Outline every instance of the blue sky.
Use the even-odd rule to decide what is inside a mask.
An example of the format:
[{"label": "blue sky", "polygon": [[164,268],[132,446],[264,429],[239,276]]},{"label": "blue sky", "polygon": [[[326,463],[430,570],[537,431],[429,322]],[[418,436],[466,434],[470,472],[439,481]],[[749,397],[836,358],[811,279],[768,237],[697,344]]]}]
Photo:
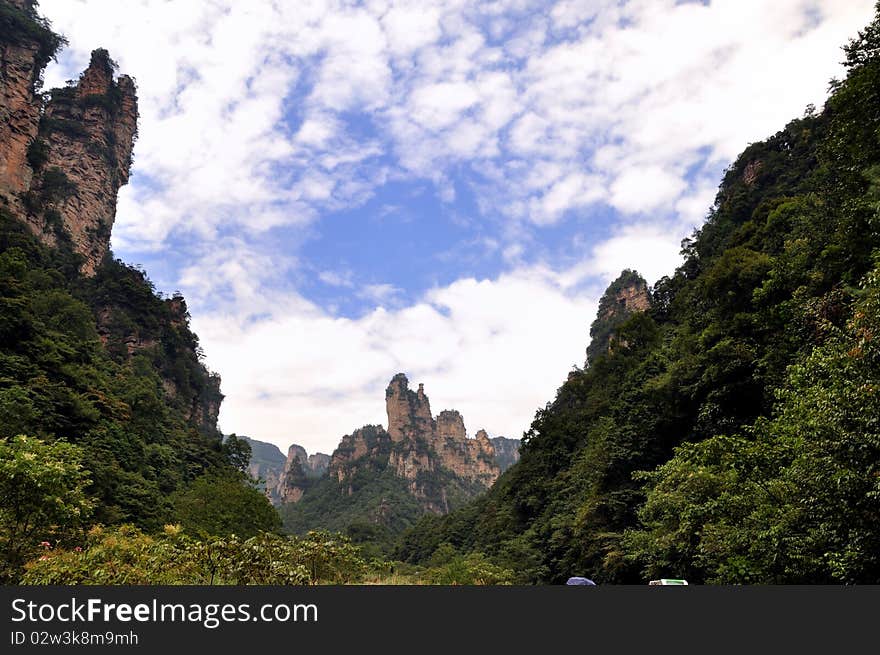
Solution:
[{"label": "blue sky", "polygon": [[458,408],[471,435],[483,427],[492,435],[520,436],[573,366],[582,365],[590,326],[601,290],[625,267],[636,267],[652,282],[676,267],[680,240],[705,218],[723,170],[748,143],[765,137],[825,98],[829,79],[840,74],[840,46],[870,20],[873,0],[729,0],[684,3],[673,0],[339,2],[42,0],[41,9],[71,44],[47,74],[47,85],[63,83],[85,67],[91,49],[102,46],[138,81],[141,116],[132,180],[121,192],[112,248],[124,260],[142,265],[164,292],[184,291],[211,368],[221,373],[226,400],[220,416],[222,430],[330,453],[342,435],[365,423],[385,423],[383,387],[398,370],[425,384],[435,409]]}]

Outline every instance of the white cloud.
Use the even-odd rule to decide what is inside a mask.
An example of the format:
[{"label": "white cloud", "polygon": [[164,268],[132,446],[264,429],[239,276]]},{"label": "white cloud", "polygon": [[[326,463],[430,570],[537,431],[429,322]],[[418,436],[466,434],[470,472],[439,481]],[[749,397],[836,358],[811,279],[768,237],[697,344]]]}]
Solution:
[{"label": "white cloud", "polygon": [[[54,83],[76,73],[95,44],[107,45],[125,70],[138,76],[142,108],[141,135],[133,184],[123,190],[115,242],[131,248],[157,247],[175,228],[208,236],[230,225],[252,231],[310,222],[327,211],[362,204],[387,177],[370,175],[381,157],[392,158],[407,174],[436,182],[439,195],[451,203],[449,175],[463,166],[478,172],[495,167],[487,213],[544,226],[600,200],[624,212],[673,211],[678,197],[695,195],[686,171],[706,157],[717,171],[748,143],[771,134],[810,103],[821,104],[829,78],[840,73],[838,47],[870,17],[873,0],[779,0],[715,0],[708,4],[664,0],[619,2],[566,0],[554,3],[372,2],[360,7],[330,0],[290,3],[191,2],[187,3],[44,0],[41,7],[72,40],[69,52],[49,77]],[[376,134],[368,136],[347,134],[343,116],[352,111],[368,115]],[[535,188],[536,166],[557,168],[554,184]],[[605,182],[577,191],[574,179],[589,174]]]},{"label": "white cloud", "polygon": [[439,21],[441,12],[435,7],[423,7],[420,2],[408,5],[391,7],[381,18],[381,23],[385,32],[391,51],[398,56],[407,55],[420,48],[436,41],[441,34]]},{"label": "white cloud", "polygon": [[385,424],[384,389],[394,372],[406,372],[413,384],[424,381],[435,413],[447,407],[462,411],[470,434],[483,427],[493,435],[520,436],[530,423],[536,409],[549,400],[571,367],[583,364],[587,326],[595,311],[594,294],[572,292],[560,277],[548,269],[535,268],[504,275],[494,280],[465,279],[433,290],[412,306],[394,310],[377,309],[356,320],[331,316],[296,297],[275,298],[275,310],[256,320],[239,320],[225,312],[194,312],[194,324],[212,366],[222,374],[225,399],[221,412],[222,429],[272,441],[283,448],[295,441],[310,450],[332,451],[341,436],[366,423]]},{"label": "white cloud", "polygon": [[627,213],[636,213],[649,211],[665,205],[669,205],[678,198],[687,186],[681,176],[657,166],[648,166],[644,167],[631,167],[618,176],[611,187],[611,194],[610,203],[615,207]]},{"label": "white cloud", "polygon": [[327,285],[338,287],[353,287],[352,274],[348,271],[333,271],[327,270],[318,272],[318,279]]},{"label": "white cloud", "polygon": [[[70,39],[70,47],[46,77],[50,87],[80,73],[92,48],[103,45],[138,82],[141,116],[133,181],[121,192],[113,246],[123,254],[166,248],[171,234],[181,231],[194,252],[176,280],[187,295],[210,366],[223,374],[223,429],[330,451],[340,435],[366,422],[384,422],[383,387],[397,370],[425,383],[436,405],[461,409],[469,427],[518,437],[574,364],[581,363],[598,292],[625,267],[636,267],[651,283],[677,265],[679,242],[705,214],[714,195],[717,174],[746,144],[772,134],[810,103],[822,105],[829,78],[841,75],[839,47],[869,20],[874,0],[714,0],[708,4],[655,0],[562,0],[557,3],[371,0],[358,6],[339,0],[305,0],[301,2],[42,0],[41,8]],[[309,225],[335,211],[360,205],[388,180],[428,180],[443,203],[456,202],[456,182],[472,183],[481,215],[469,216],[509,269],[482,281],[467,277],[427,292],[408,306],[392,281],[360,280],[349,270],[318,270],[297,258]],[[568,267],[527,264],[544,227],[568,218],[582,222],[586,238],[599,203],[614,210],[608,238],[584,242],[582,260]],[[295,285],[298,275],[314,275],[341,293],[360,294],[378,308],[354,320],[303,299]],[[272,231],[284,226],[285,244]]]},{"label": "white cloud", "polygon": [[573,172],[549,186],[540,199],[532,203],[533,211],[529,214],[533,221],[539,224],[546,222],[554,222],[564,211],[587,205],[600,199],[604,196],[603,181],[597,176],[591,176]]},{"label": "white cloud", "polygon": [[385,283],[379,283],[377,284],[367,284],[358,292],[361,297],[372,301],[378,305],[394,304],[402,291],[399,288],[391,284]]}]

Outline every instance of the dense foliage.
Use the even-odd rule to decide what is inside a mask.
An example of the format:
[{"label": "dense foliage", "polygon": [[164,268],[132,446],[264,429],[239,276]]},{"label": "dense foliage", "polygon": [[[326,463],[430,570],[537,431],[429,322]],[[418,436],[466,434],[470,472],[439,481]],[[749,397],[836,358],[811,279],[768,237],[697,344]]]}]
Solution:
[{"label": "dense foliage", "polygon": [[17,579],[21,566],[42,548],[75,539],[90,516],[93,507],[85,492],[90,480],[82,465],[82,452],[73,445],[60,441],[49,444],[20,435],[10,439],[0,440],[0,538],[0,582],[7,583]]},{"label": "dense foliage", "polygon": [[361,581],[366,571],[366,564],[355,547],[344,538],[314,531],[303,537],[285,537],[264,533],[245,539],[234,535],[198,540],[188,536],[179,526],[167,525],[160,533],[148,535],[129,525],[113,529],[95,528],[89,532],[81,546],[65,549],[49,549],[39,558],[29,563],[23,579],[24,584],[68,585],[73,584],[157,584],[294,585],[328,583],[344,584]]},{"label": "dense foliage", "polygon": [[[0,44],[37,44],[36,71],[42,71],[48,62],[54,58],[60,47],[66,43],[65,39],[52,31],[49,21],[38,15],[36,2],[29,10],[24,10],[4,2],[0,7]],[[40,81],[35,79],[35,84]]]},{"label": "dense foliage", "polygon": [[[197,339],[189,329],[183,298],[161,299],[141,271],[108,258],[92,279],[78,275],[79,258],[62,242],[55,248],[44,247],[23,226],[0,207],[0,438],[13,445],[0,449],[0,486],[18,483],[13,474],[15,436],[23,434],[45,451],[40,459],[66,466],[64,457],[75,451],[89,484],[69,486],[71,494],[83,487],[95,522],[107,524],[132,523],[146,530],[156,530],[166,523],[180,521],[214,535],[226,528],[244,534],[277,526],[276,513],[236,468],[243,456],[224,445],[208,415],[210,406],[220,404],[219,381],[202,366]],[[238,522],[199,522],[195,502],[200,497],[211,496],[211,502],[247,508],[248,514]],[[40,541],[50,541],[73,524],[44,524],[29,524],[28,544],[20,553],[29,553]],[[12,495],[1,494],[0,511],[5,518],[16,511]],[[206,474],[224,481],[213,496],[203,489]],[[22,562],[17,545],[6,561],[13,569]]]},{"label": "dense foliage", "polygon": [[[820,114],[811,109],[764,142],[750,145],[727,171],[706,224],[683,244],[684,264],[652,288],[652,308],[612,327],[616,347],[595,352],[585,369],[573,371],[552,402],[539,411],[523,442],[521,462],[505,474],[486,497],[449,517],[425,519],[401,541],[399,555],[423,563],[446,541],[464,553],[476,548],[518,571],[523,581],[558,582],[578,573],[605,582],[638,582],[659,575],[717,582],[879,582],[878,391],[880,364],[875,344],[880,324],[876,264],[880,242],[880,130],[880,15],[846,50],[847,78],[832,83],[832,94]],[[593,334],[606,338],[607,326],[598,325]]]},{"label": "dense foliage", "polygon": [[265,531],[277,531],[282,525],[277,511],[266,501],[265,495],[252,485],[245,483],[240,474],[227,474],[209,473],[198,478],[185,488],[171,496],[176,518],[189,533],[202,536],[234,534],[245,537],[251,537]]},{"label": "dense foliage", "polygon": [[756,582],[880,582],[880,339],[880,267],[866,277],[863,294],[843,328],[825,322],[825,339],[805,359],[789,368],[787,384],[779,389],[777,410],[771,419],[760,419],[734,437],[721,435],[679,447],[674,457],[648,476],[648,500],[639,513],[644,527],[627,533],[627,550],[636,561],[644,562],[649,575],[669,571],[700,581],[731,583]]},{"label": "dense foliage", "polygon": [[[0,438],[23,434],[49,441],[64,438],[81,448],[93,482],[89,492],[97,499],[96,520],[107,523],[130,521],[147,528],[157,528],[173,518],[169,495],[210,468],[227,466],[218,436],[195,420],[201,392],[212,393],[211,381],[196,353],[197,343],[184,322],[176,321],[170,302],[159,298],[141,272],[109,259],[94,278],[84,279],[77,274],[77,258],[64,248],[50,249],[41,245],[20,224],[0,209],[0,419]],[[105,346],[95,326],[101,321]]]}]

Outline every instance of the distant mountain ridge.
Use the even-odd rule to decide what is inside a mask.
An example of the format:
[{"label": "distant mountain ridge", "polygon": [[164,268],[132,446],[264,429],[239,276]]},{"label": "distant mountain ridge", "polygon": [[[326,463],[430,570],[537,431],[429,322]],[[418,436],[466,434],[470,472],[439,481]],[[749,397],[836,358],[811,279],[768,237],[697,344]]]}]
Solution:
[{"label": "distant mountain ridge", "polygon": [[519,452],[520,440],[501,436],[489,438],[495,451],[495,458],[502,474],[517,462],[518,462],[520,457]]},{"label": "distant mountain ridge", "polygon": [[[296,502],[291,496],[284,496],[297,486],[293,481],[301,476],[305,479],[315,479],[326,475],[331,456],[320,452],[308,455],[305,449],[296,443],[289,447],[287,456],[274,444],[258,440],[245,436],[239,436],[251,446],[251,455],[248,470],[249,475],[258,482],[259,489],[265,490],[267,497],[275,505],[287,502]],[[289,476],[292,480],[288,481]]]}]

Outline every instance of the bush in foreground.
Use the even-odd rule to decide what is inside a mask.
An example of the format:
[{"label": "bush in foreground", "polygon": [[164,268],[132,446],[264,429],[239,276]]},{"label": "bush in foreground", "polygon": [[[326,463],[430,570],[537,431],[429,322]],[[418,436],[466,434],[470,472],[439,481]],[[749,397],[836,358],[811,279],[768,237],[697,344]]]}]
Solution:
[{"label": "bush in foreground", "polygon": [[179,526],[167,526],[159,535],[147,535],[131,525],[114,528],[95,527],[88,534],[84,546],[61,550],[48,550],[39,558],[27,564],[22,583],[36,585],[213,585],[293,585],[358,583],[364,578],[366,565],[357,548],[344,537],[314,531],[303,537],[282,537],[267,532],[245,539],[236,536],[209,538],[198,540],[186,535]]}]

